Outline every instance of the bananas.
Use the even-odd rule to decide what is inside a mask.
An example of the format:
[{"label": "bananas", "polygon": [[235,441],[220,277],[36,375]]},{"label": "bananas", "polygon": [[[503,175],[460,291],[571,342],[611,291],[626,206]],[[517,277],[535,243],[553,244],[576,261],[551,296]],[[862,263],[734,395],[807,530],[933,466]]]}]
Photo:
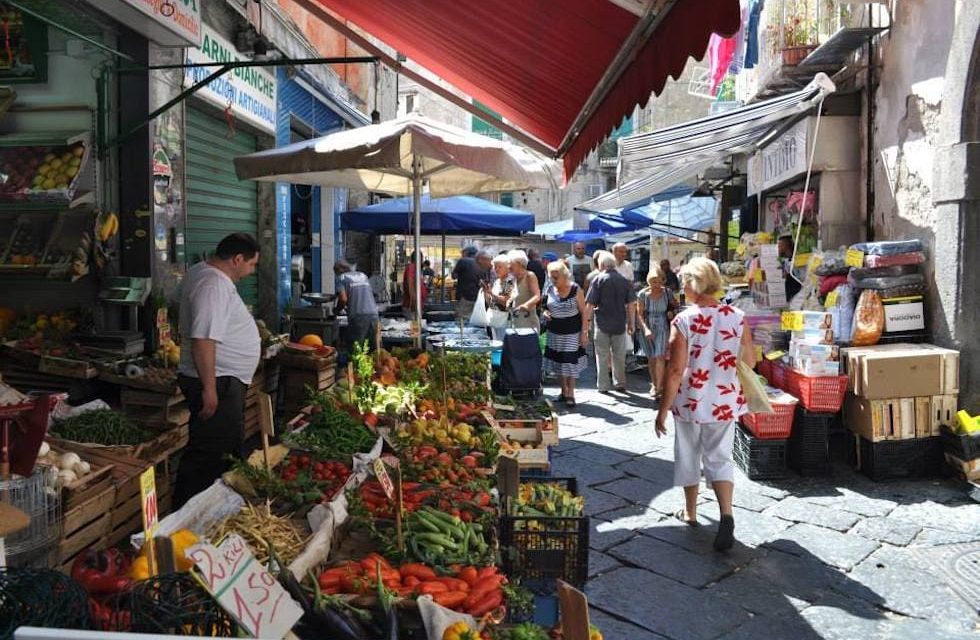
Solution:
[{"label": "bananas", "polygon": [[100,218],[98,225],[98,233],[99,239],[103,244],[111,238],[119,232],[119,223],[118,216],[113,212],[105,212]]}]

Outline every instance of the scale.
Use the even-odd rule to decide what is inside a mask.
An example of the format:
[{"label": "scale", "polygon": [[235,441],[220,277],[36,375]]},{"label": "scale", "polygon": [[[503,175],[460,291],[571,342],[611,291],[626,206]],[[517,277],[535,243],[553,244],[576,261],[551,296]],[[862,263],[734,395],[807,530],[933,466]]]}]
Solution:
[{"label": "scale", "polygon": [[300,298],[311,306],[294,306],[292,310],[291,335],[294,340],[304,335],[311,334],[319,335],[325,344],[332,344],[336,342],[339,326],[339,322],[334,312],[334,305],[337,295],[314,292],[301,294]]}]

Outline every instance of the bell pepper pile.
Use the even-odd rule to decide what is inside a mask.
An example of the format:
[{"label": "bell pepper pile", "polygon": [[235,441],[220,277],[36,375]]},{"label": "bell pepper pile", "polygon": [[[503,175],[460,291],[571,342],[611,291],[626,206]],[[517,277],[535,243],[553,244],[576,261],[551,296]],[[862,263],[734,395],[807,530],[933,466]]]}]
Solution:
[{"label": "bell pepper pile", "polygon": [[[357,490],[357,494],[369,514],[376,518],[393,520],[395,516],[395,505],[393,501],[389,500],[378,480],[366,480]],[[402,482],[403,508],[405,512],[413,512],[419,508],[432,496],[436,493],[434,488],[426,488],[415,482]]]},{"label": "bell pepper pile", "polygon": [[370,595],[376,591],[379,574],[384,587],[402,597],[416,597],[420,595],[431,595],[436,603],[453,610],[479,617],[496,610],[504,604],[504,595],[502,587],[508,581],[495,566],[481,567],[455,565],[442,576],[428,565],[421,563],[404,563],[397,567],[378,554],[370,554],[359,561],[349,561],[324,570],[317,578],[320,590],[326,594]]},{"label": "bell pepper pile", "polygon": [[350,465],[334,460],[320,460],[308,454],[292,454],[283,462],[278,470],[283,481],[288,495],[300,498],[303,503],[327,502],[332,499],[345,484],[351,473]]},{"label": "bell pepper pile", "polygon": [[130,589],[133,583],[130,574],[132,561],[128,555],[117,549],[110,549],[102,551],[88,549],[81,552],[73,561],[70,572],[72,578],[89,593],[89,611],[94,623],[98,629],[107,631],[128,630],[130,626],[130,612],[115,609],[110,602],[113,597]]}]

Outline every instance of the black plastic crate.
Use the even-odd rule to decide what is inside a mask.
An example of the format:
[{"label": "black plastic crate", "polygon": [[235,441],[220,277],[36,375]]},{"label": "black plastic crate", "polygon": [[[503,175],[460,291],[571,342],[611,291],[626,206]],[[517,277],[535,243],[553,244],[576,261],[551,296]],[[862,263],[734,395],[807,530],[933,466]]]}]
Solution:
[{"label": "black plastic crate", "polygon": [[940,436],[942,440],[945,450],[963,461],[969,461],[980,457],[980,432],[967,435],[955,433],[946,426],[942,426]]},{"label": "black plastic crate", "polygon": [[520,579],[521,584],[537,593],[556,593],[558,578],[580,588],[584,587],[588,575],[590,520],[588,516],[574,517],[547,517],[502,515],[500,519],[500,541],[503,570],[506,575]]},{"label": "black plastic crate", "polygon": [[816,476],[829,475],[831,470],[829,443],[829,436],[838,414],[816,413],[797,407],[792,432],[788,442],[788,466],[802,476]]},{"label": "black plastic crate", "polygon": [[897,479],[934,477],[943,475],[945,471],[942,440],[938,437],[872,442],[856,434],[850,441],[851,461],[857,463],[858,470],[875,481]]},{"label": "black plastic crate", "polygon": [[787,440],[783,439],[775,440],[764,440],[756,438],[740,425],[736,425],[735,441],[733,454],[735,462],[749,479],[768,479],[781,478],[787,476]]}]

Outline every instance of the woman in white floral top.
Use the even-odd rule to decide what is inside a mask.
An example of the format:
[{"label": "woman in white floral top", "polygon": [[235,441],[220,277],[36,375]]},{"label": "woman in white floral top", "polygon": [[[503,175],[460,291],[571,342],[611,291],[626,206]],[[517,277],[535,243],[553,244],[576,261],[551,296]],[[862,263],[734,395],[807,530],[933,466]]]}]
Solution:
[{"label": "woman in white floral top", "polygon": [[715,491],[720,509],[719,529],[714,544],[717,550],[727,550],[734,544],[734,523],[732,513],[732,499],[734,484],[733,445],[735,422],[748,408],[735,370],[739,357],[750,366],[755,366],[755,353],[749,328],[741,311],[729,305],[720,304],[714,295],[721,289],[721,279],[717,264],[705,258],[695,258],[682,268],[680,278],[685,295],[690,305],[673,320],[669,345],[670,357],[662,401],[655,426],[658,437],[665,434],[668,414],[672,411],[675,425],[675,456],[674,485],[684,487],[686,507],[675,514],[677,518],[693,526],[698,524],[696,511],[701,473]]}]

